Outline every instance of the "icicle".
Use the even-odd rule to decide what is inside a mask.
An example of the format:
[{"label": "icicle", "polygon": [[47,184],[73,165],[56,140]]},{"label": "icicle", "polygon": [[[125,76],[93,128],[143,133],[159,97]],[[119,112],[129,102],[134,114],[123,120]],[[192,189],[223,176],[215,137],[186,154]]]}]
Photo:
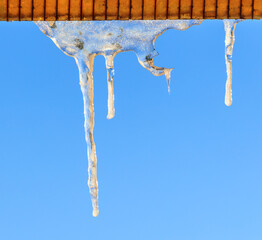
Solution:
[{"label": "icicle", "polygon": [[97,217],[99,213],[98,206],[98,193],[97,170],[97,163],[96,148],[93,135],[94,123],[94,99],[93,76],[93,67],[94,57],[92,54],[88,59],[80,58],[75,58],[79,69],[79,74],[81,90],[83,95],[84,107],[84,113],[85,121],[84,125],[85,129],[85,137],[87,144],[88,166],[88,173],[89,175],[88,180],[88,184],[90,192],[93,209],[93,216]]},{"label": "icicle", "polygon": [[87,144],[88,162],[88,169],[89,175],[88,184],[90,191],[93,209],[93,216],[97,216],[99,212],[98,207],[98,201],[97,164],[96,149],[93,136],[94,122],[94,104],[93,81],[93,64],[95,56],[99,54],[104,55],[106,60],[108,87],[108,118],[113,118],[115,113],[114,104],[114,96],[113,83],[114,73],[113,62],[114,56],[120,52],[131,51],[135,52],[141,65],[156,76],[165,75],[168,83],[168,88],[170,92],[170,74],[172,69],[154,66],[153,58],[158,55],[154,47],[155,39],[168,29],[185,30],[194,25],[198,25],[203,21],[199,20],[167,20],[165,21],[78,21],[36,22],[41,31],[51,38],[56,45],[66,54],[75,58],[79,69],[80,83],[84,101],[85,131],[85,135]]},{"label": "icicle", "polygon": [[[104,54],[108,59],[120,52],[129,51],[134,51],[138,57],[139,63],[153,74],[157,76],[165,75],[168,85],[168,90],[170,93],[170,75],[171,69],[153,66],[153,58],[158,55],[154,48],[154,43],[158,36],[168,29],[185,30],[194,25],[199,25],[203,20],[167,20],[165,21],[104,21],[84,22],[86,21],[74,22],[36,22],[40,29],[55,42],[56,45],[65,53],[70,56],[76,57],[82,50],[84,54]],[[113,93],[113,81],[111,84],[109,79],[113,78],[113,66],[112,68],[108,65],[107,67],[109,83],[108,84],[109,97],[108,99],[109,103],[108,118],[112,118],[114,116]]]},{"label": "icicle", "polygon": [[114,70],[113,62],[114,56],[112,55],[107,55],[106,57],[105,55],[106,65],[107,73],[108,91],[108,113],[107,117],[108,119],[112,119],[115,115],[114,100],[114,90],[113,86]]},{"label": "icicle", "polygon": [[[170,82],[171,72],[173,69],[174,68],[169,68],[159,67],[155,66],[154,63],[153,58],[159,54],[154,49],[150,51],[152,52],[140,51],[142,52],[138,55],[138,59],[140,64],[154,75],[156,76],[160,76],[165,75],[167,81],[168,87],[168,91],[170,94]],[[153,46],[152,47],[153,49]]]},{"label": "icicle", "polygon": [[236,25],[240,20],[224,20],[225,38],[225,56],[227,72],[226,90],[225,97],[225,103],[227,106],[231,106],[232,104],[232,57],[233,49],[235,38],[234,33]]},{"label": "icicle", "polygon": [[165,74],[165,76],[167,81],[168,87],[168,91],[170,95],[170,87],[171,73],[172,69],[166,69]]}]

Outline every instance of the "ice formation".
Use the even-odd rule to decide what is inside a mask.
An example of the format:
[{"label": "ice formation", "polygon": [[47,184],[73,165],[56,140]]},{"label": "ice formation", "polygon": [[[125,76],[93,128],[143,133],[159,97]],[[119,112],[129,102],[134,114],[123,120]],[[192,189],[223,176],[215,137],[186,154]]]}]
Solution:
[{"label": "ice formation", "polygon": [[227,72],[227,76],[225,98],[225,103],[227,106],[231,106],[232,104],[232,58],[233,48],[235,40],[235,36],[234,34],[235,28],[237,24],[240,20],[224,20],[225,38],[225,56]]},{"label": "ice formation", "polygon": [[[93,133],[94,125],[94,106],[93,65],[95,56],[102,54],[105,58],[107,72],[108,92],[108,113],[107,118],[111,119],[115,116],[113,83],[114,75],[114,70],[113,61],[116,54],[126,51],[134,51],[140,64],[154,75],[157,76],[165,75],[168,85],[168,90],[170,90],[170,77],[172,69],[155,66],[153,60],[158,54],[154,47],[154,42],[158,36],[168,29],[185,30],[194,25],[200,24],[203,20],[167,20],[163,21],[109,21],[53,22],[36,22],[41,31],[51,38],[56,45],[66,54],[75,58],[79,71],[80,84],[84,102],[85,132],[85,136],[87,144],[88,164],[88,172],[89,174],[88,181],[93,209],[93,216],[97,216],[99,212],[98,207],[97,158]],[[226,105],[231,105],[231,94],[232,72],[231,58],[234,41],[234,31],[237,21],[235,20],[224,20],[226,36],[226,61],[228,78],[226,86]]]}]

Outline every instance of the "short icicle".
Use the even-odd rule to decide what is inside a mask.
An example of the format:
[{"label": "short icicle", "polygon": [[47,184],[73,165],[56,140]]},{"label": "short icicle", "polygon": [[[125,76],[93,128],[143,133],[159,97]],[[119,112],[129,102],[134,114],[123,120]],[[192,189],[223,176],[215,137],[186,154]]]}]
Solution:
[{"label": "short icicle", "polygon": [[225,103],[227,106],[231,106],[232,104],[232,56],[235,39],[234,33],[236,25],[239,21],[240,20],[224,20],[225,38],[225,56],[227,72],[226,90],[225,97]]},{"label": "short icicle", "polygon": [[84,113],[85,121],[84,125],[85,129],[85,137],[87,144],[88,166],[88,184],[90,192],[93,210],[93,215],[94,217],[98,216],[99,212],[98,205],[98,193],[97,170],[97,163],[96,148],[94,140],[93,132],[94,126],[94,99],[93,76],[93,71],[94,55],[90,55],[88,59],[76,58],[76,60],[79,70],[79,75],[81,90],[83,95],[84,107]]},{"label": "short icicle", "polygon": [[106,55],[105,58],[107,73],[108,91],[108,113],[107,117],[108,119],[112,119],[115,115],[114,98],[114,89],[113,85],[114,73],[114,69],[113,62],[114,56],[112,55]]},{"label": "short icicle", "polygon": [[142,66],[152,73],[152,74],[156,76],[160,76],[165,75],[166,80],[168,85],[168,91],[170,94],[170,88],[171,72],[173,69],[174,68],[170,68],[158,67],[154,65],[154,60],[152,59],[158,55],[158,53],[154,50],[154,46],[152,45],[150,50],[152,51],[150,52],[143,52],[143,50],[140,50],[141,53],[138,56],[138,60],[141,66]]},{"label": "short icicle", "polygon": [[171,74],[172,69],[166,69],[165,72],[165,77],[167,81],[168,87],[168,92],[170,95],[170,88]]}]

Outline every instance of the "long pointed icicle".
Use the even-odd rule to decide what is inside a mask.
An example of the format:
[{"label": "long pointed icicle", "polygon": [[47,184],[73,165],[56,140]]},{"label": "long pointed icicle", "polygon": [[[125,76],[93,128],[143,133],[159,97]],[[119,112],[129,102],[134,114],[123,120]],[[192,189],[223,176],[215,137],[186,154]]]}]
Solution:
[{"label": "long pointed icicle", "polygon": [[169,89],[171,69],[158,67],[154,66],[153,59],[157,54],[154,47],[154,43],[157,37],[168,29],[185,30],[194,25],[199,25],[203,20],[178,20],[156,21],[76,21],[36,22],[37,26],[67,55],[75,58],[80,71],[80,83],[84,101],[85,131],[85,135],[87,144],[88,166],[89,177],[88,182],[93,208],[93,216],[98,216],[98,205],[97,161],[93,133],[94,123],[94,104],[93,81],[93,63],[96,55],[104,55],[106,59],[107,76],[108,84],[108,118],[113,118],[115,114],[113,82],[114,75],[113,60],[115,55],[121,52],[130,51],[134,51],[138,58],[140,64],[156,76],[166,75]]},{"label": "long pointed icicle", "polygon": [[85,129],[85,137],[87,144],[88,166],[88,184],[90,192],[93,209],[93,216],[97,217],[99,213],[98,206],[98,193],[97,170],[97,163],[96,148],[94,140],[93,132],[94,126],[94,99],[93,76],[93,68],[94,56],[90,56],[84,63],[84,59],[79,59],[81,60],[76,59],[77,64],[79,68],[79,74],[81,90],[83,95],[84,107],[84,113],[85,121],[84,125]]},{"label": "long pointed icicle", "polygon": [[113,62],[114,56],[112,55],[109,55],[105,56],[105,57],[107,73],[108,91],[108,113],[107,117],[108,119],[112,119],[115,115],[114,98],[114,90],[113,85],[114,73],[114,69]]},{"label": "long pointed icicle", "polygon": [[232,58],[233,48],[235,40],[235,36],[234,33],[236,25],[239,21],[240,20],[224,20],[225,38],[225,56],[227,72],[226,90],[225,97],[225,103],[227,106],[231,106],[232,104]]}]

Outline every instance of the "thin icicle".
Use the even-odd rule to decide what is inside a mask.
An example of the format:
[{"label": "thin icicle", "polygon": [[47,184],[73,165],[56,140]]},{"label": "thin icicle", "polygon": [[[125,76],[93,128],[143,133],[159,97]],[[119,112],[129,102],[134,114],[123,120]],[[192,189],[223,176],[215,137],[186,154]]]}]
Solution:
[{"label": "thin icicle", "polygon": [[94,217],[98,216],[99,212],[98,207],[98,193],[97,170],[97,163],[96,148],[94,140],[93,132],[94,126],[94,99],[93,76],[93,69],[94,55],[90,55],[88,59],[79,58],[75,58],[79,69],[79,74],[81,90],[83,95],[84,107],[84,113],[85,121],[84,125],[85,129],[85,137],[87,144],[88,166],[88,183],[93,209],[93,215]]},{"label": "thin icicle", "polygon": [[114,89],[113,85],[114,73],[114,69],[113,62],[114,56],[112,55],[109,55],[105,56],[105,57],[107,73],[108,91],[108,113],[107,117],[108,119],[112,119],[115,115],[114,98]]},{"label": "thin icicle", "polygon": [[168,91],[170,95],[170,87],[171,73],[172,69],[166,69],[165,72],[165,76],[167,81],[168,87]]},{"label": "thin icicle", "polygon": [[232,58],[233,48],[235,40],[235,36],[234,33],[236,25],[240,20],[224,20],[225,38],[225,56],[227,72],[226,90],[225,97],[225,103],[227,106],[231,106],[232,104]]}]

